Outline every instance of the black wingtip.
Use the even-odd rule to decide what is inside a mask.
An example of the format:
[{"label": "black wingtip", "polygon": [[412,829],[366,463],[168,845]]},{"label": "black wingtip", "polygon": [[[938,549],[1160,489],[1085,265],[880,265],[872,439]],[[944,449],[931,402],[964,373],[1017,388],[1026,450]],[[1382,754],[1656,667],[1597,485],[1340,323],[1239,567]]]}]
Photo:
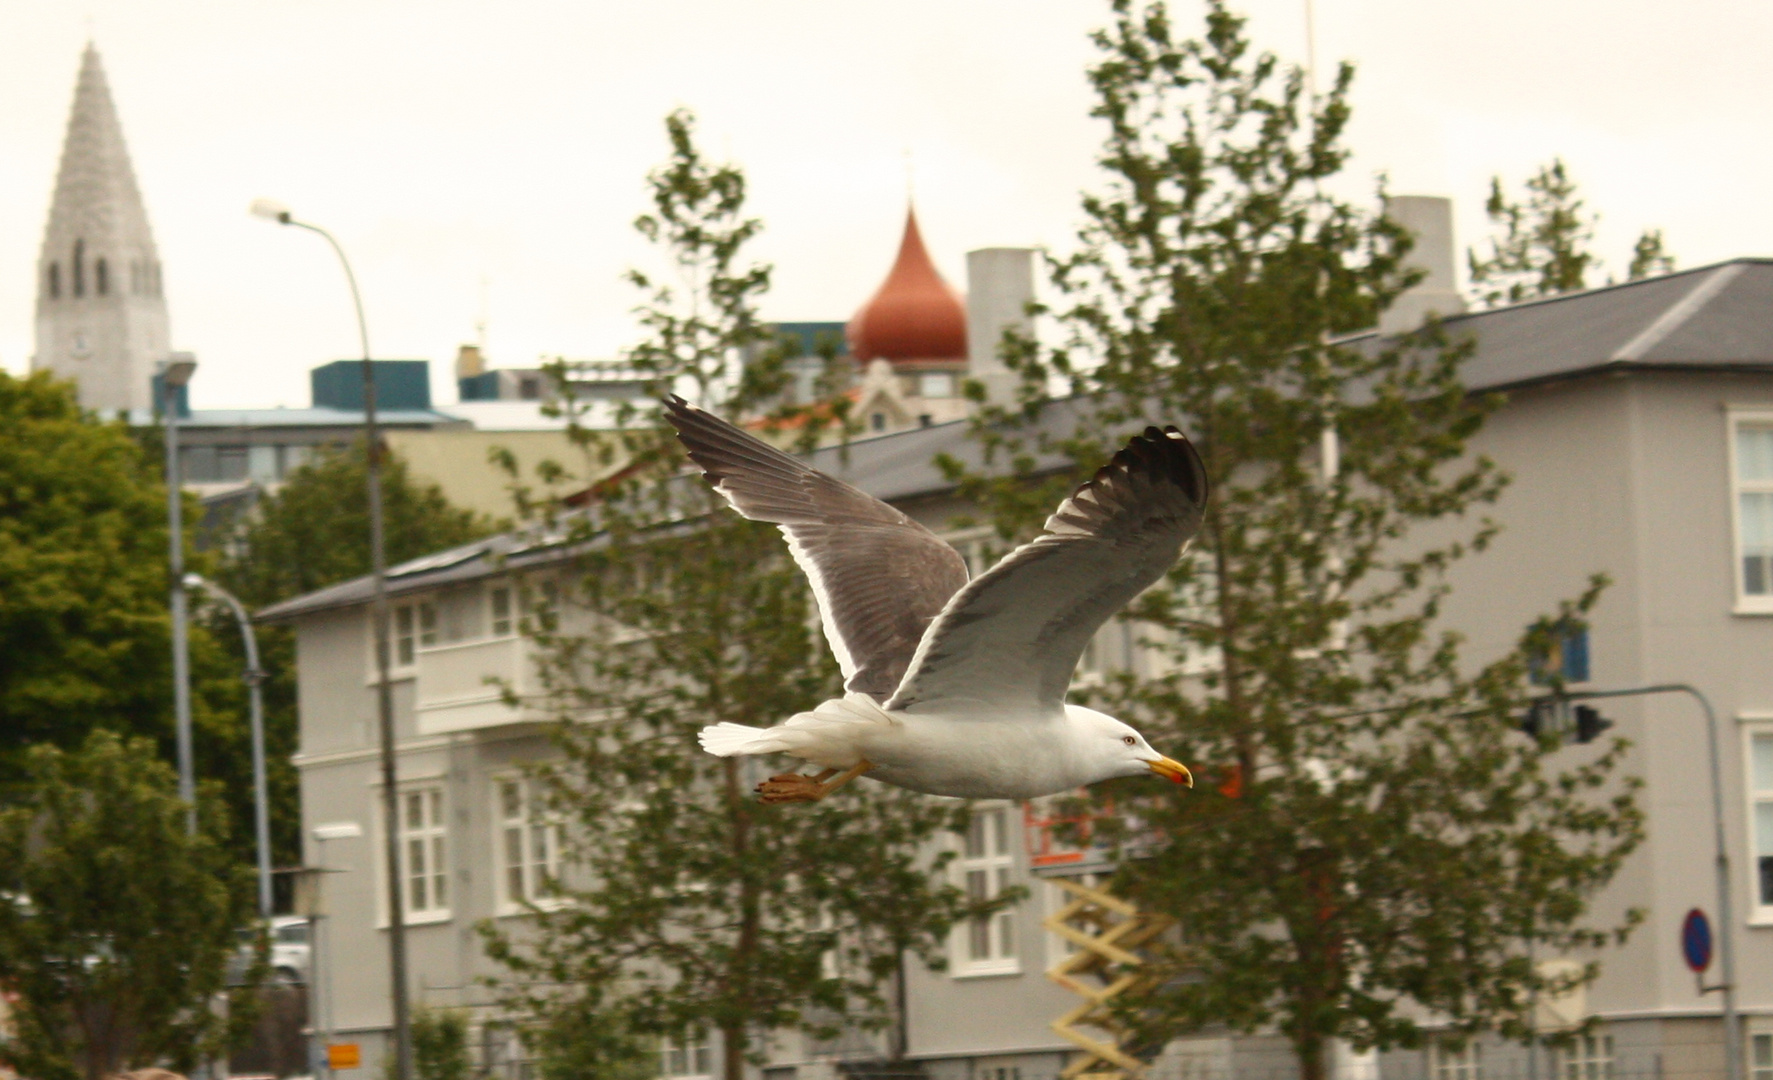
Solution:
[{"label": "black wingtip", "polygon": [[1114,464],[1129,469],[1135,461],[1155,475],[1160,475],[1180,488],[1196,505],[1204,505],[1210,491],[1204,463],[1190,441],[1174,424],[1160,428],[1152,424],[1130,439],[1125,447],[1115,455]]}]

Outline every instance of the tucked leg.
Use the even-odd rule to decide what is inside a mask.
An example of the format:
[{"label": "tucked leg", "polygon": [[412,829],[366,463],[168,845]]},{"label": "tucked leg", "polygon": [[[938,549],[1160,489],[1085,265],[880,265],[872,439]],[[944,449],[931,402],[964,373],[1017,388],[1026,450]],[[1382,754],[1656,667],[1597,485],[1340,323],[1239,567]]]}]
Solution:
[{"label": "tucked leg", "polygon": [[759,785],[756,789],[763,803],[814,802],[819,801],[851,780],[874,767],[872,763],[862,760],[839,776],[837,769],[827,769],[815,776],[796,774],[783,774],[772,777]]}]

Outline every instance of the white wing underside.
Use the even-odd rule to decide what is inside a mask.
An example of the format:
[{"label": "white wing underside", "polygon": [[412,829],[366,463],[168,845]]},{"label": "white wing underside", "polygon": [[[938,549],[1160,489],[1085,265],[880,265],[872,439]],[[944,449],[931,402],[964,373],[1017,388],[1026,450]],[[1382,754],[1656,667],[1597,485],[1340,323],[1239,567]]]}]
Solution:
[{"label": "white wing underside", "polygon": [[1083,649],[1100,626],[1168,572],[1199,526],[1208,488],[1203,465],[1190,444],[1178,431],[1147,429],[1049,516],[1045,534],[1015,550],[956,594],[926,632],[888,709],[959,715],[1043,715],[1061,708]]}]

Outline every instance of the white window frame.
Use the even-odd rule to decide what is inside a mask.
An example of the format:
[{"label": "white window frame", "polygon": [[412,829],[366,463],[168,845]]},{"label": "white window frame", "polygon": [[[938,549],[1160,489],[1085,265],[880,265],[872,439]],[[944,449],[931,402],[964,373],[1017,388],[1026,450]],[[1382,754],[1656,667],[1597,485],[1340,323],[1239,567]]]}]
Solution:
[{"label": "white window frame", "polygon": [[[546,910],[561,906],[566,898],[549,894],[544,887],[547,878],[558,879],[561,868],[561,823],[551,815],[537,811],[535,779],[518,773],[494,774],[490,788],[491,804],[490,819],[493,825],[493,863],[497,897],[497,913],[502,916],[520,915],[537,908]],[[520,849],[517,870],[522,882],[522,895],[512,895],[511,833],[517,830]],[[512,816],[509,812],[506,795],[514,785],[520,800],[518,815]],[[534,860],[536,839],[543,844],[541,860]]]},{"label": "white window frame", "polygon": [[1749,1032],[1746,1059],[1748,1080],[1773,1080],[1773,1032]]},{"label": "white window frame", "polygon": [[1577,1035],[1572,1045],[1557,1049],[1554,1060],[1553,1080],[1613,1080],[1613,1040],[1610,1033],[1590,1033]]},{"label": "white window frame", "polygon": [[[439,638],[435,605],[430,599],[422,597],[389,603],[389,675],[391,680],[409,679],[416,675],[418,654],[425,649],[435,646]],[[373,611],[365,607],[365,624],[369,631],[365,636],[368,646],[366,685],[374,686],[378,678]]]},{"label": "white window frame", "polygon": [[487,608],[487,632],[489,638],[496,639],[514,636],[518,630],[520,618],[517,590],[510,581],[488,585],[485,592]]},{"label": "white window frame", "polygon": [[710,1080],[714,1070],[712,1045],[706,1032],[691,1030],[675,1036],[661,1037],[659,1041],[659,1076],[664,1080]]},{"label": "white window frame", "polygon": [[[383,894],[377,925],[387,928],[392,902],[403,903],[403,924],[411,926],[446,922],[452,919],[455,885],[451,879],[453,863],[450,841],[449,817],[450,805],[446,784],[440,778],[403,783],[398,789],[397,836],[400,866],[388,867],[385,844],[378,844],[378,864]],[[422,842],[426,856],[426,908],[415,908],[409,905],[408,877],[409,843]],[[433,812],[416,830],[409,826],[409,797],[419,796]],[[433,902],[439,881],[443,886],[441,904]],[[378,813],[378,830],[386,828],[384,816]]]},{"label": "white window frame", "polygon": [[1742,540],[1741,496],[1746,492],[1773,492],[1773,482],[1756,482],[1745,486],[1739,478],[1738,434],[1742,427],[1773,427],[1773,410],[1730,407],[1726,412],[1726,443],[1728,466],[1727,482],[1731,524],[1730,549],[1732,553],[1731,577],[1735,598],[1734,613],[1741,615],[1773,615],[1773,590],[1764,595],[1751,595],[1746,592]]},{"label": "white window frame", "polygon": [[1430,1080],[1484,1080],[1482,1046],[1474,1040],[1468,1041],[1460,1048],[1454,1049],[1441,1039],[1434,1039],[1431,1044]]},{"label": "white window frame", "polygon": [[[992,802],[975,805],[967,837],[961,838],[959,851],[952,864],[955,885],[970,897],[994,898],[1018,883],[1015,855],[1021,816],[1015,803]],[[970,919],[956,926],[950,936],[951,971],[956,978],[1021,974],[1021,952],[1026,949],[1017,928],[1017,909],[1013,905],[982,919]],[[979,838],[978,853],[972,852],[975,835]],[[978,956],[981,943],[986,955]]]},{"label": "white window frame", "polygon": [[[1757,811],[1758,805],[1773,803],[1773,789],[1757,789],[1754,762],[1754,744],[1757,736],[1773,740],[1773,717],[1742,718],[1739,722],[1741,742],[1740,747],[1743,775],[1744,804],[1750,901],[1748,924],[1760,926],[1773,926],[1773,904],[1764,899],[1761,881]],[[1769,846],[1773,848],[1773,837],[1769,837]]]}]

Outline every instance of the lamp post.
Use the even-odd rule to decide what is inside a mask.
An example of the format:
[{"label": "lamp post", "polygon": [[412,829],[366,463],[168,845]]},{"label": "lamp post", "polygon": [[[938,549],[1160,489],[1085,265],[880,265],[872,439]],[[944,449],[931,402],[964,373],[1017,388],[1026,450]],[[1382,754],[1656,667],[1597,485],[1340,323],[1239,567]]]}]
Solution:
[{"label": "lamp post", "polygon": [[174,354],[158,366],[165,449],[165,478],[168,502],[170,602],[178,792],[187,809],[187,833],[196,834],[197,820],[189,676],[189,654],[187,628],[187,602],[184,579],[182,481],[178,435],[179,391],[187,387],[197,366],[190,354]]},{"label": "lamp post", "polygon": [[273,914],[265,743],[261,686],[266,675],[261,666],[254,632],[246,610],[239,600],[225,589],[196,573],[184,575],[185,588],[203,590],[229,608],[238,623],[243,640],[246,662],[243,678],[249,688],[251,749],[252,756],[260,915],[268,923]]},{"label": "lamp post", "polygon": [[372,591],[371,609],[377,671],[377,695],[387,867],[394,887],[389,890],[389,941],[395,1050],[393,1080],[412,1080],[410,1025],[406,980],[406,958],[400,866],[396,764],[389,649],[389,612],[387,598],[382,494],[380,479],[381,449],[377,425],[375,376],[361,299],[354,275],[342,247],[330,233],[318,226],[294,219],[289,209],[271,200],[259,199],[250,204],[250,214],[321,235],[337,254],[351,292],[359,333],[362,358]]}]

